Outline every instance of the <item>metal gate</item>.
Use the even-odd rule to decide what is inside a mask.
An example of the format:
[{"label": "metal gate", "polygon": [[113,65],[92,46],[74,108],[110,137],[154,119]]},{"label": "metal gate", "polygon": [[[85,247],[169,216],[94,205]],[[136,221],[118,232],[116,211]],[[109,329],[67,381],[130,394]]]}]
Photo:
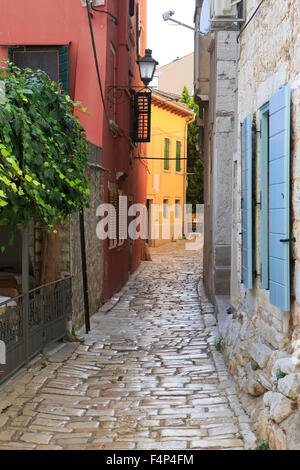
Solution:
[{"label": "metal gate", "polygon": [[0,369],[4,372],[0,379],[0,383],[9,377],[36,355],[41,352],[46,345],[64,337],[66,332],[66,323],[68,318],[72,316],[72,290],[71,275],[62,279],[43,285],[29,291],[28,295],[24,294],[0,304],[0,340],[5,344],[6,350],[6,364],[0,364]]}]

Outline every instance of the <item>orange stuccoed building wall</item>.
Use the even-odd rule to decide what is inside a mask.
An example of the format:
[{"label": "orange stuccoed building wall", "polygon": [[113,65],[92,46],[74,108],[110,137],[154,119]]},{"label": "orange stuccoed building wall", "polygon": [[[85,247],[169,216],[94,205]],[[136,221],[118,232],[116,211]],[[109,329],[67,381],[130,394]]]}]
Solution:
[{"label": "orange stuccoed building wall", "polygon": [[[104,172],[104,202],[110,202],[111,193],[120,191],[127,196],[130,203],[146,203],[146,168],[142,161],[135,158],[145,153],[145,144],[134,144],[131,139],[132,115],[132,93],[141,85],[137,62],[138,57],[144,55],[146,44],[146,0],[94,0],[95,10],[91,10],[92,14],[91,18],[102,88],[102,99],[93,52],[87,7],[85,0],[1,0],[0,11],[0,59],[12,58],[14,51],[46,51],[64,47],[67,52],[67,86],[67,91],[71,98],[82,103],[87,109],[87,113],[77,112],[89,140],[99,157],[96,163],[100,165]],[[115,243],[105,240],[103,254],[98,260],[103,266],[102,300],[105,301],[121,288],[128,278],[128,274],[136,269],[144,255],[145,240],[138,239],[134,241],[126,240],[122,243]]]}]

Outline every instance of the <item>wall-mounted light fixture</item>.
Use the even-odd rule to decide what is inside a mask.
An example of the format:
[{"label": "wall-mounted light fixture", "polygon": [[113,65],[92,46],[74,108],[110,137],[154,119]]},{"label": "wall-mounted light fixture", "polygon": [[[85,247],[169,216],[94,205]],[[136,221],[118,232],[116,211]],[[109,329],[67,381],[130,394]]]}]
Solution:
[{"label": "wall-mounted light fixture", "polygon": [[128,90],[134,96],[138,91],[142,92],[141,91],[146,88],[151,94],[151,89],[149,89],[149,85],[153,79],[158,62],[152,57],[152,50],[146,48],[144,57],[143,57],[136,61],[139,67],[140,78],[144,85],[145,86],[119,86],[121,85],[109,86],[107,87],[107,91],[109,100],[115,104],[122,104],[125,100],[124,91]]},{"label": "wall-mounted light fixture", "polygon": [[146,48],[145,52],[145,56],[141,58],[137,61],[138,66],[139,64],[140,77],[142,82],[143,82],[146,88],[149,84],[153,79],[155,72],[156,67],[158,63],[152,56],[152,50]]},{"label": "wall-mounted light fixture", "polygon": [[133,142],[150,142],[151,126],[151,97],[152,91],[149,87],[149,85],[153,79],[158,62],[152,57],[152,50],[146,48],[144,57],[143,57],[136,61],[139,66],[140,78],[144,85],[145,86],[108,86],[107,91],[109,101],[115,104],[121,104],[128,100],[128,90],[133,96],[133,111],[134,113],[132,137]]}]

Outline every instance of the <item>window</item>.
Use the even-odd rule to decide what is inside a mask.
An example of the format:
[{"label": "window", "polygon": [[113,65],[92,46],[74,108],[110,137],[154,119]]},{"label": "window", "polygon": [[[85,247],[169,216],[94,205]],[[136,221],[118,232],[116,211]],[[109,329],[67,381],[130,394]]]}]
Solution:
[{"label": "window", "polygon": [[169,138],[165,138],[164,141],[164,170],[169,170],[169,158],[170,146],[170,142]]},{"label": "window", "polygon": [[[260,110],[261,135],[260,141],[260,246],[261,288],[270,290],[270,303],[284,311],[290,311],[290,244],[292,240],[290,233],[290,124],[291,102],[291,85],[286,85],[271,97],[269,103]],[[252,289],[253,265],[253,242],[252,237],[253,213],[252,154],[252,116],[248,115],[243,124],[242,193],[242,281],[248,289]]]},{"label": "window", "polygon": [[181,143],[180,141],[176,141],[176,171],[179,172],[181,171],[181,159],[180,161],[181,155]]},{"label": "window", "polygon": [[168,199],[164,199],[163,202],[163,218],[166,219],[168,218],[169,214],[169,201]]},{"label": "window", "polygon": [[8,53],[9,59],[21,68],[30,68],[34,70],[40,69],[47,73],[51,80],[56,82],[65,93],[68,93],[69,48],[68,44],[63,46],[33,46],[11,47],[8,48]]},{"label": "window", "polygon": [[180,199],[175,199],[175,218],[178,219],[181,217],[181,203]]}]

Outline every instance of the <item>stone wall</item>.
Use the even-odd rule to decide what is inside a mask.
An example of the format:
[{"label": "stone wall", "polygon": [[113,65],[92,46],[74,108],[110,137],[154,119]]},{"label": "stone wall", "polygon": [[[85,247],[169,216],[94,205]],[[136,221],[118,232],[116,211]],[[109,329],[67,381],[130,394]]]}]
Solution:
[{"label": "stone wall", "polygon": [[[104,202],[104,171],[100,166],[94,165],[90,165],[87,169],[87,178],[91,183],[91,194],[90,207],[84,210],[85,236],[86,246],[87,272],[89,295],[89,305],[90,315],[93,315],[103,303],[102,296],[103,292],[104,268],[104,242],[96,237],[96,227],[99,220],[96,216],[96,210],[98,206]],[[69,229],[70,243],[71,252],[70,259],[71,272],[73,276],[72,284],[73,292],[73,317],[72,322],[75,330],[79,329],[84,323],[84,303],[83,298],[81,252],[80,237],[79,216],[77,213],[72,219],[72,224]]]},{"label": "stone wall", "polygon": [[[84,210],[86,251],[87,265],[88,270],[87,274],[89,290],[89,305],[90,315],[93,315],[103,303],[102,296],[104,272],[103,251],[103,241],[99,240],[96,235],[96,227],[99,220],[96,216],[96,210],[98,206],[104,202],[104,171],[100,165],[94,164],[87,165],[86,176],[91,184],[90,188],[91,192],[90,207]],[[60,258],[59,262],[60,278],[72,274],[72,288],[73,310],[72,326],[77,330],[84,324],[84,309],[82,275],[82,266],[79,217],[78,213],[70,217],[69,223],[67,222],[59,228],[60,250]],[[40,284],[41,253],[42,251],[42,231],[41,224],[31,222],[30,227],[30,258],[33,269],[34,282],[30,287],[34,287]]]},{"label": "stone wall", "polygon": [[[254,280],[254,289],[248,290],[241,282],[241,237],[233,236],[237,268],[234,281],[234,296],[232,313],[219,312],[219,329],[225,357],[240,391],[243,404],[252,417],[257,419],[257,431],[263,441],[268,441],[271,449],[300,449],[300,417],[299,413],[300,397],[300,333],[299,322],[300,316],[299,301],[300,247],[299,242],[293,247],[291,257],[295,261],[291,263],[292,295],[290,312],[284,312],[269,303],[269,291],[261,290],[259,276]],[[240,37],[240,55],[238,63],[238,113],[236,122],[237,136],[237,154],[233,160],[235,179],[233,186],[235,190],[233,196],[235,201],[241,201],[241,142],[238,130],[240,124],[250,112],[256,117],[256,127],[259,132],[258,111],[282,85],[290,83],[292,88],[291,159],[291,217],[292,221],[291,232],[298,240],[300,236],[300,208],[298,187],[300,187],[300,149],[298,136],[300,124],[300,85],[299,74],[300,58],[299,49],[300,45],[299,0],[271,0],[264,3]],[[256,205],[254,217],[255,222],[254,251],[255,268],[259,274],[259,215],[260,207]],[[254,177],[255,195],[256,200],[260,201],[259,186],[259,133],[258,131],[255,153],[256,173]],[[241,232],[241,213],[238,207],[234,214],[233,228],[237,233]],[[257,6],[257,0],[247,0],[247,19],[251,16]]]},{"label": "stone wall", "polygon": [[211,301],[217,295],[229,294],[230,286],[231,245],[232,203],[231,193],[232,185],[232,175],[231,162],[234,149],[234,131],[235,111],[234,92],[236,85],[235,75],[236,41],[236,34],[232,32],[221,32],[214,35],[209,46],[211,56],[210,75],[210,86],[208,123],[205,132],[209,133],[206,138],[210,144],[205,156],[205,186],[204,191],[205,213],[204,260],[204,283]]}]

